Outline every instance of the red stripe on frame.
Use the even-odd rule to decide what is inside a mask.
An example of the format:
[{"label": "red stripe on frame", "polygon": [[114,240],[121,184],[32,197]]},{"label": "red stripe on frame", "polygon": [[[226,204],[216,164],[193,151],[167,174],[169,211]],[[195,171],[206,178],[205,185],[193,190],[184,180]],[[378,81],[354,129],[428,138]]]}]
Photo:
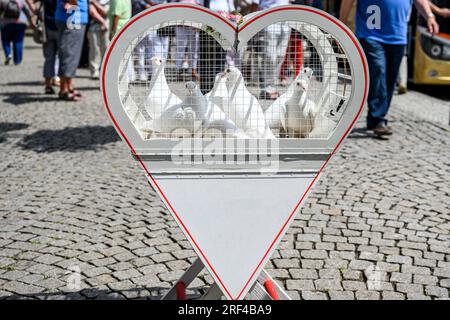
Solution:
[{"label": "red stripe on frame", "polygon": [[136,153],[135,149],[121,129],[114,117],[109,107],[106,94],[105,77],[106,67],[112,51],[117,41],[126,29],[138,20],[150,14],[160,10],[174,8],[187,8],[201,11],[214,16],[220,19],[235,30],[235,26],[225,18],[207,9],[200,7],[196,7],[180,4],[168,7],[164,6],[146,11],[132,19],[126,24],[114,38],[105,56],[104,67],[102,70],[102,90],[103,98],[108,114],[117,130],[129,147],[133,154],[137,159],[156,187],[159,194],[180,223],[184,230],[204,259],[224,289],[230,299],[239,299],[253,277],[284,230],[292,219],[295,213],[318,178],[332,156],[342,143],[348,134],[362,112],[367,95],[367,66],[361,49],[353,34],[326,14],[319,11],[313,10],[307,8],[293,7],[292,8],[286,7],[270,10],[254,18],[244,25],[238,32],[245,29],[249,25],[255,21],[273,12],[288,10],[300,10],[318,14],[334,23],[344,31],[350,38],[357,48],[364,66],[364,81],[365,79],[364,97],[359,110],[356,116],[334,149],[302,196],[264,255],[237,297],[233,298],[201,249],[198,245],[185,225],[147,168],[144,163]]},{"label": "red stripe on frame", "polygon": [[243,292],[249,284],[250,281],[270,251],[281,235],[283,231],[292,219],[295,213],[313,186],[323,170],[326,166],[331,158],[347,136],[362,112],[367,95],[367,78],[368,78],[366,61],[360,47],[353,34],[344,27],[328,16],[330,15],[318,11],[307,8],[300,8],[296,7],[290,8],[283,7],[285,8],[276,8],[258,16],[251,20],[247,24],[240,28],[238,32],[245,29],[245,27],[257,20],[271,13],[286,10],[297,10],[310,12],[318,14],[334,23],[347,34],[355,45],[358,51],[364,66],[364,97],[359,110],[356,116],[327,159],[324,163],[311,183],[287,219],[256,268],[251,275],[244,287],[239,294],[236,299],[240,298]]}]

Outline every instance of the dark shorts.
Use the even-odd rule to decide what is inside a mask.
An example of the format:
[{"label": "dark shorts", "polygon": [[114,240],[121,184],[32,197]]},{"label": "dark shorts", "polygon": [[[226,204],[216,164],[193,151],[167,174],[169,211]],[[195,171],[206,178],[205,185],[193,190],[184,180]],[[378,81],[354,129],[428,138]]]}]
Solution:
[{"label": "dark shorts", "polygon": [[69,29],[66,23],[57,21],[58,35],[59,76],[66,77],[70,78],[75,76],[77,67],[78,67],[81,55],[86,27],[86,25],[79,25],[78,28]]}]

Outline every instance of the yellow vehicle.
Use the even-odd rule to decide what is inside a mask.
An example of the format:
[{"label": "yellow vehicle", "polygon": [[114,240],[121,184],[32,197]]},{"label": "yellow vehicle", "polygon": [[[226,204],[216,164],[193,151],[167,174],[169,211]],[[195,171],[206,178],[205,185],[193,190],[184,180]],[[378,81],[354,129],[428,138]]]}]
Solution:
[{"label": "yellow vehicle", "polygon": [[[450,85],[450,18],[444,18],[437,15],[437,20],[440,26],[440,34],[432,36],[428,31],[422,19],[418,19],[412,17],[410,44],[409,65],[411,79],[414,84]],[[432,2],[442,8],[450,8],[450,0],[436,0]]]}]

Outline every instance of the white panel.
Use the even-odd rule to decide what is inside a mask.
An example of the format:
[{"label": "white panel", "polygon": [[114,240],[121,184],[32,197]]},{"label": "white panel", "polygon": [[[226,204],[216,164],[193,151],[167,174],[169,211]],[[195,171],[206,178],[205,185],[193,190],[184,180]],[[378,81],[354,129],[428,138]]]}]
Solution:
[{"label": "white panel", "polygon": [[241,178],[208,178],[156,179],[179,219],[191,235],[190,241],[209,270],[226,295],[231,299],[242,299],[261,269],[276,247],[278,236],[285,228],[291,214],[313,179],[313,175],[309,174],[301,176],[284,176]]}]

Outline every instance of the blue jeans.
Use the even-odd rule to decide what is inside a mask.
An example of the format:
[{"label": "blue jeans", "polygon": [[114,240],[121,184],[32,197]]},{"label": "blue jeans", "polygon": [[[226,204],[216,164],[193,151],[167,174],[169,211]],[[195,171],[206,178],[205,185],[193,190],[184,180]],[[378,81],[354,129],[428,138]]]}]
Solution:
[{"label": "blue jeans", "polygon": [[395,88],[401,62],[404,55],[406,45],[394,45],[386,44],[370,39],[360,39],[360,42],[365,52],[368,61],[370,74],[370,85],[368,99],[368,105],[369,109],[367,119],[367,125],[369,129],[376,127],[379,123],[387,124],[386,115],[387,115]]},{"label": "blue jeans", "polygon": [[21,63],[23,54],[23,47],[24,37],[26,25],[21,23],[9,23],[1,27],[1,37],[3,49],[6,57],[11,57],[11,42],[13,45],[13,60],[16,65]]}]

